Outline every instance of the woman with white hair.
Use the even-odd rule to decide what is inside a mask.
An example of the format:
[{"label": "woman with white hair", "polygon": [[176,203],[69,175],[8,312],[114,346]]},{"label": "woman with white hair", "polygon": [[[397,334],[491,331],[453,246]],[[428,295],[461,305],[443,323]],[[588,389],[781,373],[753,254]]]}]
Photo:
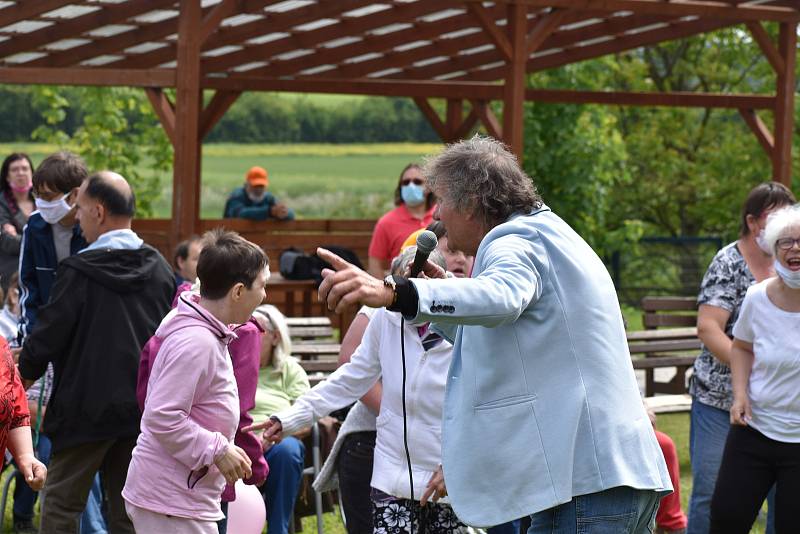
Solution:
[{"label": "woman with white hair", "polygon": [[734,398],[730,413],[731,428],[728,435],[711,506],[711,533],[748,533],[767,493],[775,483],[775,529],[778,534],[796,531],[795,507],[800,498],[800,334],[800,204],[773,213],[768,219],[764,234],[765,240],[774,254],[776,275],[750,287],[744,299],[738,320],[733,329],[734,339],[731,354],[731,369]]},{"label": "woman with white hair", "polygon": [[[259,421],[278,411],[287,409],[304,393],[310,389],[307,375],[296,359],[291,356],[292,346],[285,318],[275,306],[265,304],[258,307],[252,315],[263,331],[261,343],[258,383],[255,396],[255,407],[249,412],[255,421]],[[266,449],[264,455],[270,469],[266,481],[261,489],[266,502],[268,534],[286,534],[288,530],[296,497],[301,483],[304,464],[305,448],[301,440],[294,436],[289,436],[284,440]]]}]

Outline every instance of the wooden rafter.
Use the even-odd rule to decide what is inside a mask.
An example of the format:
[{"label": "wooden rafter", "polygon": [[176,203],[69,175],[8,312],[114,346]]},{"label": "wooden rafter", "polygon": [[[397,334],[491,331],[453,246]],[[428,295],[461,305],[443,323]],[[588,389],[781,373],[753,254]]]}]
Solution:
[{"label": "wooden rafter", "polygon": [[[565,48],[602,37],[618,35],[646,24],[652,24],[665,21],[665,19],[648,16],[644,17],[631,15],[601,20],[574,30],[557,30],[548,37],[540,47],[540,50],[560,48]],[[462,56],[453,55],[450,60],[439,64],[405,68],[401,73],[390,76],[394,78],[428,79],[459,71],[469,71],[504,60],[496,50],[489,51]],[[441,48],[443,43],[436,43],[425,50],[431,58],[439,53],[437,49]],[[499,67],[492,70],[494,77],[485,79],[501,79],[505,68]],[[573,20],[569,12],[564,22],[577,22],[582,19],[576,16]],[[532,19],[529,23],[529,33],[533,29],[537,19]],[[461,43],[453,43],[454,46]]]},{"label": "wooden rafter", "polygon": [[559,27],[567,12],[565,9],[558,9],[551,12],[540,16],[526,38],[526,56],[529,56],[539,49],[546,39]]},{"label": "wooden rafter", "polygon": [[448,136],[447,128],[445,124],[441,119],[436,111],[430,104],[427,98],[421,97],[416,97],[414,100],[420,110],[426,118],[431,126],[443,142]]},{"label": "wooden rafter", "polygon": [[93,68],[66,68],[62,69],[19,67],[0,67],[0,83],[15,84],[38,84],[84,86],[162,87],[176,87],[176,74],[175,70],[159,69],[154,69],[130,71],[123,69]]},{"label": "wooden rafter", "polygon": [[99,10],[80,16],[71,19],[67,19],[51,26],[10,39],[0,44],[0,57],[6,57],[22,52],[32,51],[41,46],[64,39],[80,37],[83,33],[104,25],[121,23],[132,17],[157,9],[167,7],[173,4],[173,0],[138,0],[134,2],[127,2],[119,4],[110,4]]},{"label": "wooden rafter", "polygon": [[[398,37],[402,34],[403,42],[408,42],[408,33],[396,32],[385,35],[367,36],[367,32],[391,23],[407,22],[441,9],[434,4],[419,2],[399,4],[372,17],[361,17],[357,19],[345,19],[338,23],[305,32],[298,32],[279,40],[238,53],[229,54],[225,61],[230,66],[252,61],[257,58],[263,60],[292,50],[317,48],[315,53],[291,60],[276,60],[271,62],[269,66],[253,70],[250,74],[278,75],[273,73],[291,73],[327,62],[360,55],[376,49],[380,49],[401,42]],[[362,36],[360,42],[329,49],[318,46],[323,43],[340,38],[346,36]],[[222,61],[211,61],[204,63],[204,67],[213,72],[217,70]]]},{"label": "wooden rafter", "polygon": [[511,43],[509,41],[508,37],[501,28],[497,25],[494,17],[490,14],[489,10],[480,3],[470,3],[466,6],[486,32],[499,52],[504,56],[506,61],[510,61],[512,57]]},{"label": "wooden rafter", "polygon": [[26,20],[32,19],[40,15],[73,3],[72,0],[40,0],[36,1],[19,1],[0,10],[0,27],[4,27]]},{"label": "wooden rafter", "polygon": [[489,135],[497,139],[502,139],[502,128],[492,110],[487,100],[472,100],[471,103],[484,127]]},{"label": "wooden rafter", "polygon": [[440,20],[428,22],[414,20],[420,16],[438,10],[435,5],[419,6],[415,4],[400,5],[397,10],[404,10],[404,14],[398,13],[394,20],[398,22],[413,22],[413,29],[397,31],[378,36],[367,36],[362,33],[376,27],[372,25],[359,29],[363,39],[358,42],[330,49],[318,48],[315,52],[296,59],[272,62],[261,70],[271,76],[277,76],[293,74],[321,65],[334,64],[369,53],[379,53],[390,51],[395,47],[409,42],[409,33],[413,35],[415,40],[425,39],[425,36],[436,35],[463,27],[464,19],[469,18],[465,15],[451,18],[456,20]]},{"label": "wooden rafter", "polygon": [[[610,40],[594,44],[590,46],[578,46],[570,48],[566,48],[561,52],[533,58],[528,60],[527,69],[528,73],[559,67],[567,64],[599,57],[610,54],[617,53],[669,40],[683,38],[702,33],[719,29],[730,25],[730,21],[713,19],[700,19],[692,21],[673,23],[667,27],[644,31],[630,35],[622,35]],[[472,72],[458,78],[462,80],[479,81],[496,80],[502,77],[503,71],[499,67]]]},{"label": "wooden rafter", "polygon": [[[790,22],[797,22],[800,17],[800,13],[796,8],[767,5],[737,4],[720,1],[684,0],[676,1],[649,0],[498,0],[505,3],[520,2],[531,7],[548,7],[574,9],[599,9],[611,11],[631,11],[641,13],[659,14],[669,16],[692,16],[722,19],[738,22],[748,20]],[[478,2],[484,0],[464,0]]]},{"label": "wooden rafter", "polygon": [[170,100],[162,88],[157,88],[147,87],[145,92],[167,136],[174,147],[176,145],[175,122],[175,109],[174,105]]},{"label": "wooden rafter", "polygon": [[775,44],[761,23],[757,21],[748,21],[746,25],[754,39],[757,43],[765,56],[775,71],[779,76],[784,73],[785,65],[784,61],[780,53]]},{"label": "wooden rafter", "polygon": [[465,139],[472,131],[479,120],[478,110],[473,106],[471,106],[470,112],[462,121],[459,127],[452,132],[452,138],[454,142],[460,139]]},{"label": "wooden rafter", "polygon": [[618,105],[622,106],[683,107],[740,109],[760,109],[773,110],[775,106],[775,98],[771,96],[757,95],[734,95],[715,93],[677,92],[619,92],[585,91],[542,89],[526,89],[526,100],[532,101],[558,103]]},{"label": "wooden rafter", "polygon": [[201,114],[199,132],[199,138],[204,139],[232,105],[233,105],[241,94],[241,91],[216,91],[210,102],[206,106]]},{"label": "wooden rafter", "polygon": [[774,150],[774,138],[768,127],[762,121],[754,109],[740,108],[739,111],[745,122],[754,134],[764,150],[771,159],[773,158]]},{"label": "wooden rafter", "polygon": [[208,37],[217,30],[224,19],[240,12],[243,2],[240,0],[224,0],[215,6],[213,10],[203,17],[202,24],[200,30],[200,43],[205,42]]}]

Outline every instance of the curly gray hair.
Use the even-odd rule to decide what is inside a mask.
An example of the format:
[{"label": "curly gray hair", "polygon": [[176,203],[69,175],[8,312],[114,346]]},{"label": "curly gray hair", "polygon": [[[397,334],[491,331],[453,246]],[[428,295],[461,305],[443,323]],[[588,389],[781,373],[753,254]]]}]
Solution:
[{"label": "curly gray hair", "polygon": [[770,214],[767,219],[767,224],[764,230],[764,238],[768,244],[773,253],[777,253],[777,249],[776,245],[778,240],[783,237],[788,237],[787,232],[800,229],[800,203],[799,203],[775,211]]},{"label": "curly gray hair", "polygon": [[500,142],[492,138],[477,135],[471,139],[448,145],[440,154],[426,159],[423,172],[431,189],[436,189],[443,199],[456,210],[471,213],[482,219],[488,229],[506,221],[512,214],[528,212],[540,206],[542,201],[531,178],[522,170],[514,155]]}]

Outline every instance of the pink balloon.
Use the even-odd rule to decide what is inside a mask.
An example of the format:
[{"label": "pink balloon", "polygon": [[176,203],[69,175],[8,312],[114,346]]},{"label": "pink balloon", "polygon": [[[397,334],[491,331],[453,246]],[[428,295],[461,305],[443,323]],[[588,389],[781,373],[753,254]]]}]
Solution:
[{"label": "pink balloon", "polygon": [[230,534],[261,534],[266,522],[266,510],[263,498],[257,487],[253,485],[246,485],[239,479],[235,485],[236,500],[229,503],[228,509],[227,532]]}]

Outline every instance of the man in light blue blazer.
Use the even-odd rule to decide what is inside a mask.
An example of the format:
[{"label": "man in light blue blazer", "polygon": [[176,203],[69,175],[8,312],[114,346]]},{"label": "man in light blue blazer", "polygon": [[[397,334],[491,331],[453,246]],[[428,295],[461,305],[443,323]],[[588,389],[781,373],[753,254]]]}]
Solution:
[{"label": "man in light blue blazer", "polygon": [[435,216],[445,224],[449,246],[476,257],[471,279],[447,278],[442,271],[426,266],[427,279],[388,278],[382,282],[323,251],[323,255],[337,270],[325,272],[319,295],[334,310],[357,302],[401,311],[408,320],[434,322],[442,334],[454,341],[454,352],[447,385],[442,433],[443,479],[433,480],[422,500],[448,495],[460,520],[475,526],[495,525],[527,515],[532,515],[531,533],[650,533],[660,498],[672,489],[664,459],[640,399],[614,286],[601,260],[584,240],[542,202],[531,180],[501,143],[489,138],[478,137],[451,145],[427,163],[424,173],[439,202]]}]

